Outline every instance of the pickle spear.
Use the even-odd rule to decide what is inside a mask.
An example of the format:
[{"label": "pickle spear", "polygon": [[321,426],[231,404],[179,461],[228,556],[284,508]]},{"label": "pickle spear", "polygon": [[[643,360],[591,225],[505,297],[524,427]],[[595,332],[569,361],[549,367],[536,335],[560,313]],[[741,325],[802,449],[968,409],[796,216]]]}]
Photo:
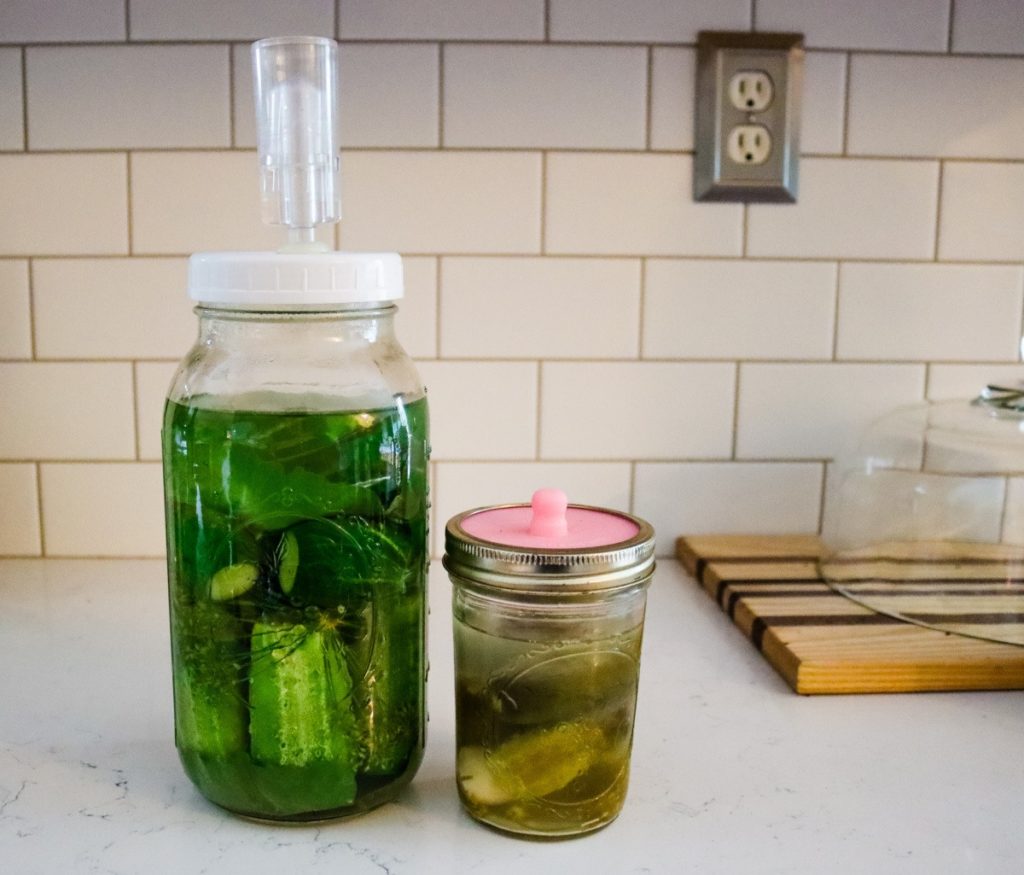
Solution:
[{"label": "pickle spear", "polygon": [[356,794],[355,771],[354,717],[352,711],[352,683],[342,646],[334,630],[328,626],[312,629],[304,624],[265,618],[254,624],[249,688],[251,753],[255,761],[268,766],[306,766],[329,765],[334,806],[352,804]]}]

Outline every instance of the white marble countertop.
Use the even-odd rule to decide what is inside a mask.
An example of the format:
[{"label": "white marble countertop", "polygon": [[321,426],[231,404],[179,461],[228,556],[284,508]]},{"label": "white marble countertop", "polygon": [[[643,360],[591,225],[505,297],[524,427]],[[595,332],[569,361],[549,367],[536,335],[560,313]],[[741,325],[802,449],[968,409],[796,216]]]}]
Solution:
[{"label": "white marble countertop", "polygon": [[454,784],[453,697],[448,582],[438,564],[431,570],[430,719],[426,761],[400,800],[359,818],[320,826],[272,827],[237,819],[202,800],[178,765],[172,739],[169,650],[163,563],[143,560],[9,560],[0,562],[0,871],[14,875],[165,873],[433,873],[736,873],[1020,873],[1024,864],[1024,834],[1018,815],[1024,793],[1024,692],[802,698],[794,694],[675,563],[662,562],[650,593],[630,791],[620,819],[604,830],[576,840],[537,842],[507,837],[480,826],[461,812]]}]

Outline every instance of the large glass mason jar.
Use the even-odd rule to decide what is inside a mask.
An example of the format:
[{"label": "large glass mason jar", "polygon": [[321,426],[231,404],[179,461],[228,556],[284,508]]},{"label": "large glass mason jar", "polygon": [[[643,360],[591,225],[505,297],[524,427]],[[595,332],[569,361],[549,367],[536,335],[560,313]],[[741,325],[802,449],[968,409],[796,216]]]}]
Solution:
[{"label": "large glass mason jar", "polygon": [[174,377],[165,409],[163,440],[176,743],[187,774],[207,799],[245,816],[276,820],[317,820],[358,813],[391,799],[411,779],[421,760],[424,742],[424,646],[428,429],[425,389],[393,332],[394,298],[401,295],[401,263],[397,255],[217,253],[192,257],[189,294],[198,302],[199,338]]}]

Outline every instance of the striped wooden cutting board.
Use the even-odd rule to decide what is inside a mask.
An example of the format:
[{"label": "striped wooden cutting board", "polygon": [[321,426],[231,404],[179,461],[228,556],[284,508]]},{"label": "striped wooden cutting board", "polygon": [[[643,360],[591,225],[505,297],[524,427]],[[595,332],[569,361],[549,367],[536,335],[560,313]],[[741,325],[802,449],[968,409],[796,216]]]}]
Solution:
[{"label": "striped wooden cutting board", "polygon": [[[801,694],[1024,689],[1024,647],[978,639],[923,627],[873,610],[835,592],[821,580],[816,563],[822,546],[816,536],[749,536],[719,535],[684,537],[677,541],[677,555],[687,569],[797,693]],[[948,593],[949,581],[932,582],[927,573],[914,580],[915,595],[909,595],[901,583],[899,610],[909,611],[907,600],[926,599],[921,617],[934,616],[937,607],[953,610],[980,628],[1001,622],[1008,635],[1024,634],[1024,590],[1005,596],[995,609],[989,607],[992,596],[984,587],[975,592],[969,584],[984,584],[984,579],[958,580],[956,593]]]}]

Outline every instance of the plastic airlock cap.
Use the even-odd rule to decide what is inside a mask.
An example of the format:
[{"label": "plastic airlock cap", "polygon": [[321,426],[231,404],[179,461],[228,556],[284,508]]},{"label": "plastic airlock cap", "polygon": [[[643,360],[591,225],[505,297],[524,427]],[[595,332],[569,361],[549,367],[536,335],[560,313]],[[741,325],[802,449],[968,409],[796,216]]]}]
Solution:
[{"label": "plastic airlock cap", "polygon": [[335,222],[340,218],[339,175],[340,171],[337,84],[337,43],[322,37],[272,37],[252,43],[252,54],[263,221],[288,227],[288,244],[278,252],[215,252],[194,254],[189,261],[189,296],[206,306],[259,311],[281,311],[322,309],[383,303],[403,297],[402,262],[396,253],[337,252],[314,240],[316,226]]},{"label": "plastic airlock cap", "polygon": [[639,526],[626,517],[613,513],[581,507],[569,507],[566,493],[556,489],[540,489],[535,492],[530,506],[521,505],[488,509],[468,516],[462,522],[462,529],[473,537],[496,544],[535,549],[577,549],[603,547],[628,541],[640,532]]},{"label": "plastic airlock cap", "polygon": [[[293,230],[309,232],[318,225],[335,222],[341,218],[340,191],[340,144],[337,90],[337,45],[334,40],[318,37],[272,37],[252,44],[253,79],[263,218],[266,223],[284,225]],[[302,237],[312,241],[312,232]]]}]

